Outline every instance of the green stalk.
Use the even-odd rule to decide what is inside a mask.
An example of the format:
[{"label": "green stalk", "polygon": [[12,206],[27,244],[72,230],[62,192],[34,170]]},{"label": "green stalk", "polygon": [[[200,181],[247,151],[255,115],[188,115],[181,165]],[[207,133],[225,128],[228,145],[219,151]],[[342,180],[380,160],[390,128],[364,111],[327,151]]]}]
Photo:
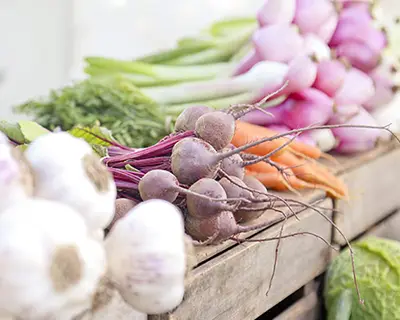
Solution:
[{"label": "green stalk", "polygon": [[162,64],[174,59],[187,55],[200,52],[211,47],[215,45],[215,42],[199,42],[197,38],[196,41],[190,39],[190,46],[188,41],[183,45],[173,49],[169,50],[164,50],[160,52],[144,56],[134,60],[134,61],[141,62]]},{"label": "green stalk", "polygon": [[[184,59],[184,57],[202,53],[208,49],[212,51],[200,56],[201,61],[207,60],[209,63],[213,63],[227,60],[226,56],[221,54],[219,47],[225,46],[227,42],[231,41],[232,37],[237,37],[237,34],[250,29],[255,30],[257,26],[257,21],[253,18],[232,18],[219,21],[216,22],[197,36],[191,37],[185,37],[177,41],[177,47],[169,50],[164,50],[160,52],[140,57],[134,60],[137,61],[151,63],[166,64],[170,62],[178,64],[180,58]],[[211,50],[212,49],[217,49],[217,53]],[[216,61],[212,59],[216,57]]]},{"label": "green stalk", "polygon": [[[195,104],[198,105],[205,105],[217,110],[224,109],[232,105],[239,104],[246,104],[253,103],[255,99],[259,98],[259,92],[247,92],[236,95],[215,99],[201,101],[197,101]],[[174,117],[178,116],[182,111],[189,107],[194,105],[192,101],[191,103],[187,103],[171,105],[166,106],[166,113]],[[276,106],[283,102],[287,97],[285,96],[281,96],[277,98],[269,101],[265,103],[260,107],[264,108],[268,108]]]},{"label": "green stalk", "polygon": [[195,102],[222,98],[249,92],[260,92],[266,88],[266,90],[273,89],[283,81],[289,67],[285,64],[268,61],[264,61],[259,63],[246,73],[233,77],[221,77],[214,79],[195,82],[185,83],[170,86],[142,88],[142,92],[159,104],[166,105]]},{"label": "green stalk", "polygon": [[247,28],[247,29],[222,39],[219,44],[212,48],[207,49],[199,52],[187,55],[182,56],[178,58],[166,62],[171,65],[186,65],[184,66],[192,65],[207,64],[228,61],[244,44],[248,42],[255,28]]},{"label": "green stalk", "polygon": [[230,74],[234,67],[232,64],[226,63],[222,63],[206,65],[177,66],[165,65],[159,65],[133,61],[127,61],[115,59],[99,57],[88,57],[84,60],[90,65],[86,68],[88,74],[95,76],[97,75],[118,74],[130,75],[131,82],[140,87],[143,82],[146,86],[151,85],[151,81],[161,84],[212,79],[221,75],[222,74]]}]

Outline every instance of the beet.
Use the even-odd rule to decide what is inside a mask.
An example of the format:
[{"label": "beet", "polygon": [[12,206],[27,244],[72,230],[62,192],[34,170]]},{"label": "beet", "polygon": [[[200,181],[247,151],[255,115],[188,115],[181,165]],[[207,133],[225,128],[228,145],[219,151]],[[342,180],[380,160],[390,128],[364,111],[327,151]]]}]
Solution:
[{"label": "beet", "polygon": [[194,106],[192,106],[187,108],[182,112],[180,114],[177,118],[175,124],[175,131],[177,132],[184,131],[188,131],[195,130],[196,121],[202,116],[207,113],[212,112],[212,109],[206,106],[198,105]]},{"label": "beet", "polygon": [[229,145],[234,135],[235,131],[235,120],[233,116],[224,112],[220,111],[214,111],[216,112],[207,113],[201,116],[197,121],[195,127],[195,132],[196,136],[202,139],[212,145],[217,151],[221,150]]}]

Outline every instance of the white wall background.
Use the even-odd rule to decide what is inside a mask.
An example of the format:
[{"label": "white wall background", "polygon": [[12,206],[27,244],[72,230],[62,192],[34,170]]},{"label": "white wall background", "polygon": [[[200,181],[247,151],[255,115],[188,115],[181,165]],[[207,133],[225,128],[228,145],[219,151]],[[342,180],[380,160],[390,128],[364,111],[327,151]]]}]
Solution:
[{"label": "white wall background", "polygon": [[0,73],[4,71],[4,79],[0,81],[0,119],[14,119],[11,106],[30,98],[46,93],[51,88],[58,88],[70,79],[82,76],[82,57],[89,55],[101,55],[122,58],[129,58],[172,46],[177,38],[195,33],[215,20],[228,16],[244,16],[253,14],[264,0],[0,0]]}]

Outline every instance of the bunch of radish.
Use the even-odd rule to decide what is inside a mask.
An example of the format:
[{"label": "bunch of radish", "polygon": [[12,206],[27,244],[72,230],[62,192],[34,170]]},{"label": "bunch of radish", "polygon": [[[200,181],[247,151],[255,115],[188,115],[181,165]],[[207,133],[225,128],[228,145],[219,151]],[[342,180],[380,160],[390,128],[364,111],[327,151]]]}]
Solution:
[{"label": "bunch of radish", "polygon": [[[88,143],[65,132],[45,133],[33,141],[24,152],[12,145],[4,135],[0,133],[0,187],[3,192],[0,203],[0,318],[43,320],[98,319],[114,301],[122,300],[135,309],[137,315],[168,312],[178,306],[183,298],[185,277],[193,264],[192,243],[184,231],[184,221],[181,211],[169,202],[160,199],[145,201],[136,206],[125,207],[124,217],[115,221],[117,189],[112,176]],[[113,226],[104,240],[104,231],[112,221]]]},{"label": "bunch of radish", "polygon": [[[287,94],[285,101],[267,110],[274,114],[273,118],[265,116],[259,111],[250,112],[243,120],[260,125],[286,130],[304,127],[313,124],[358,124],[373,125],[378,123],[373,114],[380,108],[384,108],[393,100],[398,87],[395,81],[399,62],[389,56],[385,51],[389,45],[388,33],[395,32],[395,24],[382,23],[375,17],[376,3],[372,4],[368,1],[294,0],[281,1],[277,0],[267,0],[258,13],[259,28],[254,32],[252,40],[253,50],[241,62],[235,73],[240,74],[249,70],[259,62],[264,60],[288,63],[289,69],[285,79],[290,81],[285,91],[280,94]],[[383,137],[381,133],[366,130],[357,132],[352,128],[332,129],[330,134],[325,133],[306,137],[305,142],[319,145],[324,150],[332,149],[341,153],[351,153],[368,150],[374,147],[378,139]],[[387,122],[395,121],[400,115],[394,109],[386,118]]]}]

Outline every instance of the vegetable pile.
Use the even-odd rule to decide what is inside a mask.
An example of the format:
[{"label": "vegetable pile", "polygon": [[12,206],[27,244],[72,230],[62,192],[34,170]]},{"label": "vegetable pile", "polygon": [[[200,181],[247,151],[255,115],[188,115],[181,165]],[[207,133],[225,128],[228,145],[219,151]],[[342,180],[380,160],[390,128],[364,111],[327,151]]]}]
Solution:
[{"label": "vegetable pile", "polygon": [[[280,239],[297,235],[312,235],[328,244],[323,238],[308,232],[282,235],[288,218],[308,208],[323,216],[346,239],[351,257],[352,274],[359,300],[352,248],[345,237],[322,208],[271,191],[323,190],[332,198],[348,199],[347,186],[318,160],[335,160],[327,151],[350,153],[372,149],[378,140],[392,134],[387,125],[378,125],[372,113],[392,100],[396,90],[394,75],[399,61],[389,63],[388,34],[376,27],[367,5],[345,1],[339,9],[331,0],[268,0],[258,13],[257,18],[235,19],[217,22],[202,36],[182,39],[176,48],[132,61],[123,61],[100,57],[87,57],[88,79],[51,92],[47,99],[29,101],[17,107],[20,112],[33,114],[36,122],[21,121],[16,124],[0,121],[0,129],[6,136],[0,135],[0,188],[7,196],[0,199],[0,252],[4,269],[0,277],[0,316],[35,319],[66,319],[93,316],[103,310],[116,295],[140,312],[154,314],[169,312],[180,304],[184,295],[185,278],[195,263],[193,246],[214,245],[229,241],[252,241],[238,238],[241,233],[264,228],[283,220],[279,236],[261,241],[278,240],[270,287],[275,271]],[[32,280],[25,278],[22,269],[31,270]],[[28,234],[32,240],[27,246],[22,235]],[[39,294],[33,294],[32,286],[41,288]],[[272,212],[281,214],[278,220]]]},{"label": "vegetable pile", "polygon": [[[4,203],[4,215],[18,216],[18,212],[26,213],[24,205],[41,208],[41,201],[49,202],[48,212],[53,204],[63,206],[80,219],[86,237],[98,245],[99,249],[106,256],[102,272],[95,280],[115,290],[126,302],[139,311],[150,314],[167,312],[179,305],[183,298],[185,274],[195,264],[190,257],[191,246],[219,244],[228,240],[245,241],[236,237],[243,233],[264,228],[283,220],[280,236],[264,240],[278,240],[271,284],[275,271],[280,239],[296,235],[312,235],[328,244],[326,240],[315,234],[303,232],[282,236],[283,227],[288,218],[307,208],[314,210],[340,231],[320,207],[268,191],[266,184],[282,190],[322,189],[332,197],[347,198],[347,187],[324,166],[314,160],[323,157],[330,157],[318,149],[294,140],[301,132],[328,128],[326,126],[310,127],[277,134],[261,131],[249,136],[249,129],[242,133],[241,126],[253,126],[236,119],[258,107],[253,105],[231,107],[223,112],[200,106],[187,107],[179,116],[175,124],[175,132],[148,148],[134,149],[120,144],[100,129],[76,128],[70,131],[50,132],[34,123],[22,122],[15,125],[3,123],[3,130],[10,136],[10,143],[4,138],[2,143],[9,155],[3,163],[10,165],[2,185],[13,178],[17,188],[14,197],[20,197],[22,204]],[[85,311],[94,313],[92,298],[100,289],[94,285],[86,298]],[[375,130],[388,128],[358,125],[352,128]],[[278,219],[268,214],[275,211],[282,216]],[[32,179],[20,179],[23,172]],[[95,154],[94,150],[103,154],[102,160]],[[16,314],[18,309],[6,310],[11,314]],[[20,161],[13,157],[14,152],[18,152]],[[263,164],[275,169],[265,171]],[[49,226],[41,221],[46,233]],[[25,171],[14,169],[24,165]],[[47,312],[61,312],[58,308]],[[31,188],[23,188],[22,182]],[[329,128],[346,127],[333,125]],[[34,263],[28,259],[24,264]],[[18,222],[13,227],[18,231]]]},{"label": "vegetable pile", "polygon": [[[86,57],[86,72],[91,78],[52,92],[47,99],[27,102],[16,108],[21,112],[33,115],[36,121],[50,130],[59,127],[66,131],[77,125],[91,126],[97,123],[110,129],[119,143],[133,147],[143,147],[150,146],[172,131],[174,121],[185,108],[192,105],[201,105],[217,109],[226,109],[230,104],[255,103],[288,82],[287,86],[268,103],[262,106],[275,116],[269,116],[258,110],[249,113],[241,120],[280,131],[300,128],[317,124],[364,124],[374,125],[391,122],[399,117],[396,107],[389,106],[398,88],[399,51],[396,47],[399,31],[398,20],[390,21],[381,13],[378,1],[373,2],[317,0],[269,0],[259,9],[256,17],[227,19],[215,23],[197,36],[182,38],[173,49],[138,58],[134,62],[102,57]],[[360,130],[356,132],[351,128],[341,128],[304,134],[300,139],[325,151],[334,150],[341,153],[351,153],[369,150],[374,147],[378,139],[388,137],[376,131]],[[386,107],[392,111],[382,113]]]}]

